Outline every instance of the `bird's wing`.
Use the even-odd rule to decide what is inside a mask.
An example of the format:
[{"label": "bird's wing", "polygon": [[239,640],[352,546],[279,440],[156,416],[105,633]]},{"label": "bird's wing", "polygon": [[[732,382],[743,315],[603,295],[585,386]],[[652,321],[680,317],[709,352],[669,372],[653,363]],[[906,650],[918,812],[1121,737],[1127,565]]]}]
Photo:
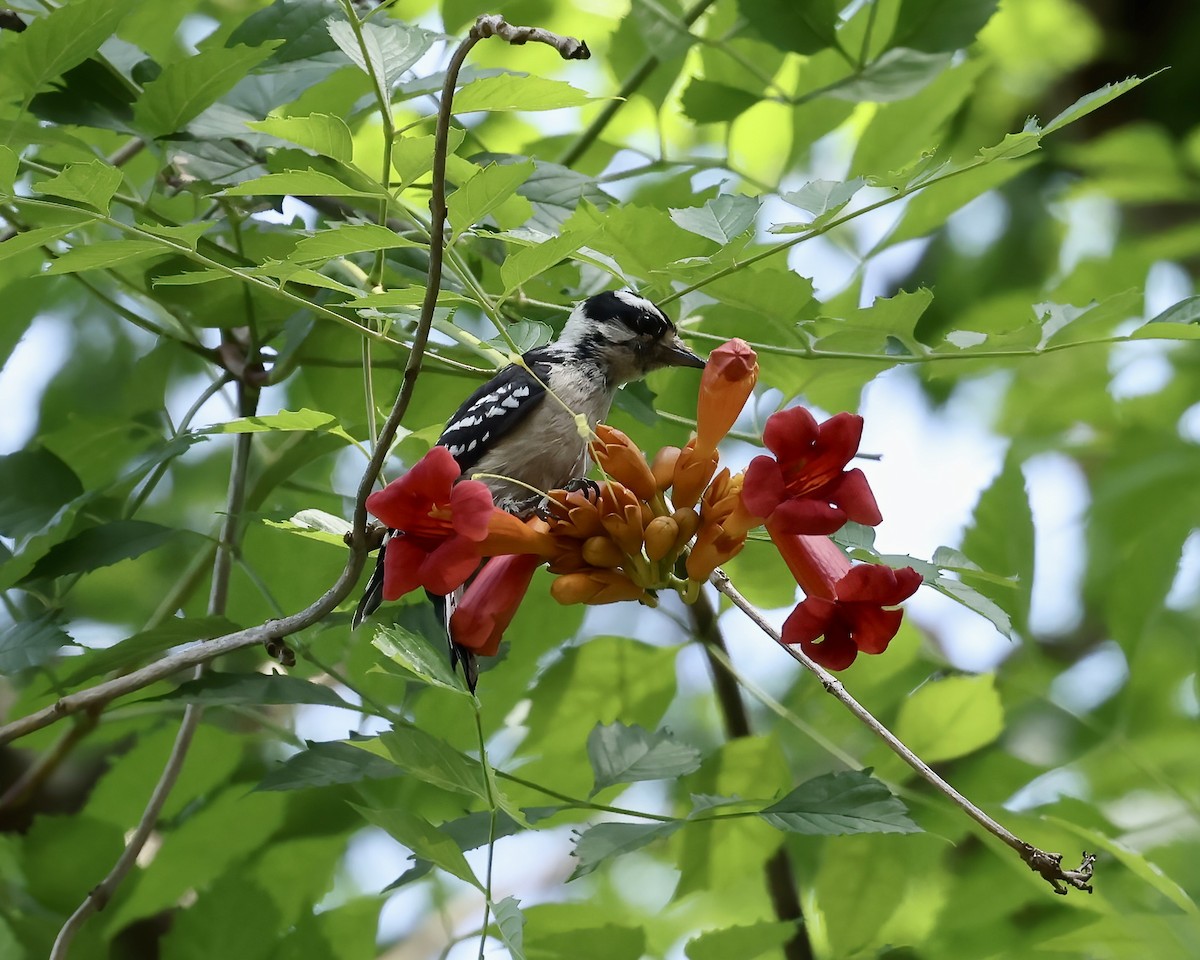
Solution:
[{"label": "bird's wing", "polygon": [[543,347],[528,352],[523,357],[528,368],[515,364],[508,366],[468,397],[448,422],[436,444],[447,448],[465,475],[494,444],[497,439],[510,431],[543,402],[546,392],[545,381],[550,371],[544,362]]}]

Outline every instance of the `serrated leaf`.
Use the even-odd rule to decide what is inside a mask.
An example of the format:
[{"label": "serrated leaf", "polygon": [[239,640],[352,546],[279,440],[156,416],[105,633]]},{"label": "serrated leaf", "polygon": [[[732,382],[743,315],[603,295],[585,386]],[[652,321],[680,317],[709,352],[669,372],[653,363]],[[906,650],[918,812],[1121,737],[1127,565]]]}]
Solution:
[{"label": "serrated leaf", "polygon": [[217,637],[240,629],[237,624],[223,617],[205,617],[201,618],[171,618],[152,629],[135,634],[107,648],[88,650],[69,662],[70,669],[61,680],[64,687],[72,687],[104,673],[128,667],[148,657],[183,643]]},{"label": "serrated leaf", "polygon": [[745,926],[737,926],[705,932],[688,941],[685,947],[685,953],[689,960],[727,960],[735,957],[739,960],[753,960],[770,950],[776,950],[790,940],[796,933],[797,925],[793,922],[764,922]]},{"label": "serrated leaf", "polygon": [[865,101],[883,103],[905,99],[921,91],[947,68],[952,55],[896,47],[887,51],[869,64],[855,77],[830,89],[825,95],[835,99],[857,102]]},{"label": "serrated leaf", "polygon": [[284,195],[303,196],[338,196],[363,197],[379,199],[387,195],[381,190],[369,190],[356,188],[329,174],[311,169],[310,170],[273,173],[241,182],[225,189],[224,194],[228,196]]},{"label": "serrated leaf", "polygon": [[349,163],[353,154],[353,140],[349,128],[341,118],[327,114],[317,113],[302,117],[271,117],[264,120],[246,123],[249,127],[312,150],[316,153]]},{"label": "serrated leaf", "polygon": [[173,691],[156,697],[148,698],[148,702],[169,700],[211,705],[313,704],[354,710],[358,709],[329,688],[297,677],[284,674],[236,673],[219,673],[210,671],[197,679],[185,681]]},{"label": "serrated leaf", "polygon": [[993,675],[947,677],[926,683],[902,701],[895,728],[897,736],[927,762],[934,763],[960,757],[991,743],[1002,733],[1004,726],[1004,713]]},{"label": "serrated leaf", "polygon": [[1108,84],[1080,98],[1048,122],[1040,131],[1044,135],[1058,130],[1096,110],[1156,75],[1157,72],[1145,78],[1134,76],[1114,84]]},{"label": "serrated leaf", "polygon": [[147,83],[134,108],[134,120],[147,136],[154,138],[182,131],[190,121],[228,92],[255,66],[267,58],[280,44],[274,40],[257,47],[212,47],[166,66],[157,78]]},{"label": "serrated leaf", "polygon": [[367,21],[360,24],[364,41],[360,44],[351,25],[346,20],[331,20],[327,22],[329,34],[340,49],[359,69],[375,78],[385,96],[401,75],[418,61],[431,46],[434,35],[424,29],[395,20],[382,24]]},{"label": "serrated leaf", "polygon": [[178,530],[145,521],[133,520],[119,520],[86,529],[72,538],[57,544],[38,560],[26,580],[87,572],[137,557],[162,545],[169,539],[179,534]]},{"label": "serrated leaf", "polygon": [[328,433],[342,438],[350,442],[354,442],[352,437],[343,429],[335,416],[331,414],[306,408],[293,411],[283,410],[273,414],[241,418],[213,425],[205,428],[204,433],[250,433],[280,431],[285,432],[299,431]]},{"label": "serrated leaf", "polygon": [[50,243],[72,232],[85,224],[72,224],[68,225],[41,227],[19,233],[0,243],[0,261]]},{"label": "serrated leaf", "polygon": [[801,4],[789,0],[738,0],[737,7],[759,37],[781,50],[805,54],[813,54],[836,44],[836,32],[838,5],[832,0],[807,0]]},{"label": "serrated leaf", "polygon": [[921,829],[909,818],[904,804],[867,771],[845,771],[823,775],[805,782],[783,798],[760,812],[759,816],[766,822],[783,831],[812,835],[836,835],[866,833],[917,833]]},{"label": "serrated leaf", "polygon": [[82,481],[66,463],[50,451],[42,449],[31,449],[0,456],[0,535],[19,539],[44,527],[65,504],[84,493]]},{"label": "serrated leaf", "polygon": [[675,741],[665,730],[652,733],[637,725],[627,726],[618,721],[608,725],[598,724],[588,736],[587,751],[595,776],[595,781],[590,797],[609,786],[620,783],[674,778],[694,772],[700,765],[700,752],[695,747]]},{"label": "serrated leaf", "polygon": [[480,221],[516,192],[517,188],[534,172],[534,162],[528,159],[514,163],[504,164],[491,164],[478,172],[458,188],[447,200],[449,221],[455,238],[474,224]]},{"label": "serrated leaf", "polygon": [[[434,146],[434,135],[422,136],[402,136],[394,142],[392,154],[392,166],[402,186],[408,186],[432,169]],[[448,156],[454,156],[465,137],[465,131],[456,127],[449,130],[447,146]]]},{"label": "serrated leaf", "polygon": [[299,241],[291,252],[289,259],[301,263],[320,262],[354,253],[406,247],[422,246],[415,241],[401,236],[384,226],[377,224],[350,224],[323,231]]},{"label": "serrated leaf", "polygon": [[0,630],[0,675],[12,675],[31,668],[40,666],[52,660],[60,648],[74,643],[72,638],[47,615],[36,619],[15,623]]},{"label": "serrated leaf", "polygon": [[999,606],[1011,617],[1018,630],[1024,632],[1028,615],[1035,569],[1034,526],[1026,485],[1019,461],[1010,452],[1000,473],[982,494],[975,508],[972,521],[965,532],[961,549],[972,561],[991,574],[1015,579],[1016,589],[1001,587],[985,582],[972,580],[968,574],[960,574],[961,578]]},{"label": "serrated leaf", "polygon": [[314,742],[308,740],[307,748],[271,768],[255,789],[262,791],[282,791],[362,782],[362,780],[387,779],[401,775],[401,771],[393,764],[383,758],[343,741]]},{"label": "serrated leaf", "polygon": [[401,725],[381,735],[379,739],[397,765],[407,773],[425,782],[444,789],[477,797],[484,801],[488,800],[484,769],[479,762],[461,753],[445,741],[413,725]]},{"label": "serrated leaf", "polygon": [[1200,322],[1200,296],[1192,296],[1179,301],[1173,304],[1148,321],[1144,326],[1152,324],[1195,324]]},{"label": "serrated leaf", "polygon": [[96,269],[109,269],[120,265],[173,255],[174,251],[162,244],[146,240],[111,240],[82,246],[74,247],[52,261],[45,272],[49,275],[69,274]]},{"label": "serrated leaf", "polygon": [[367,820],[380,827],[419,858],[429,861],[452,875],[469,883],[479,889],[483,889],[467,862],[462,851],[451,838],[441,833],[425,819],[409,812],[396,808],[380,809],[353,805]]},{"label": "serrated leaf", "polygon": [[501,940],[507,948],[512,960],[526,960],[523,941],[525,918],[515,898],[510,896],[492,905],[495,925]]},{"label": "serrated leaf", "polygon": [[657,840],[671,836],[682,825],[681,821],[648,823],[601,823],[588,828],[578,836],[572,855],[577,858],[578,863],[569,880],[573,880],[593,872],[604,860],[637,850]]},{"label": "serrated leaf", "polygon": [[508,111],[538,111],[581,106],[595,99],[583,91],[566,82],[534,75],[524,76],[506,73],[477,79],[460,88],[454,97],[453,108],[455,114],[483,111],[495,112]]},{"label": "serrated leaf", "polygon": [[427,683],[465,695],[469,694],[458,673],[451,668],[444,639],[436,647],[424,638],[397,625],[378,627],[372,642],[377,649],[417,678]]},{"label": "serrated leaf", "polygon": [[123,180],[120,170],[98,159],[85,162],[70,163],[55,177],[34,184],[33,189],[38,193],[66,198],[80,202],[104,214],[108,213],[111,199]]},{"label": "serrated leaf", "polygon": [[35,19],[5,51],[4,73],[16,83],[22,96],[31,95],[46,83],[85,61],[114,33],[118,24],[137,4],[128,0],[88,0],[63,5],[53,9],[49,15]]},{"label": "serrated leaf", "polygon": [[681,105],[686,116],[699,123],[723,122],[733,120],[761,101],[760,95],[750,91],[693,76],[681,96]]},{"label": "serrated leaf", "polygon": [[797,190],[784,193],[780,196],[784,201],[812,213],[813,217],[807,221],[772,225],[771,233],[795,232],[825,223],[840,211],[865,184],[865,180],[859,177],[845,182],[822,180],[815,180],[805,184]]},{"label": "serrated leaf", "polygon": [[598,233],[599,227],[590,229],[572,230],[558,236],[551,237],[542,242],[519,249],[507,256],[501,266],[501,279],[505,288],[505,294],[510,293],[526,282],[547,270],[589,242]]},{"label": "serrated leaf", "polygon": [[230,45],[242,44],[256,47],[270,40],[283,40],[283,44],[275,50],[271,60],[277,64],[312,58],[326,52],[335,50],[336,46],[326,27],[327,18],[343,10],[336,0],[275,0],[271,4],[251,14],[234,29],[227,41]]},{"label": "serrated leaf", "polygon": [[727,244],[747,231],[753,224],[760,204],[756,198],[738,195],[722,195],[707,201],[702,207],[670,208],[670,217],[677,225],[690,232],[703,236],[723,245]]},{"label": "serrated leaf", "polygon": [[902,0],[891,42],[894,45],[926,51],[953,51],[969,45],[994,13],[999,0]]}]

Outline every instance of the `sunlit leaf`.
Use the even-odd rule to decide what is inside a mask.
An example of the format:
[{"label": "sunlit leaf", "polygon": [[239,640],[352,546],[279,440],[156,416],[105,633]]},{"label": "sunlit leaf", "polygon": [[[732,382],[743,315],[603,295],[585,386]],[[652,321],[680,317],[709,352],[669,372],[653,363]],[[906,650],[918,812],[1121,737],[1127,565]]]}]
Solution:
[{"label": "sunlit leaf", "polygon": [[314,170],[298,171],[294,170],[280,173],[273,173],[242,182],[225,189],[225,194],[231,196],[278,195],[371,197],[378,199],[383,195],[381,191],[364,190],[350,185],[329,174]]},{"label": "sunlit leaf", "polygon": [[742,960],[753,960],[770,950],[776,950],[791,939],[796,934],[796,924],[787,922],[765,922],[746,926],[737,926],[708,931],[688,941],[685,947],[685,953],[689,960],[723,960],[735,956]]},{"label": "sunlit leaf", "polygon": [[579,861],[570,879],[576,879],[592,872],[605,860],[628,853],[670,836],[683,825],[681,821],[644,823],[603,823],[591,826],[578,836],[572,855]]},{"label": "sunlit leaf", "polygon": [[36,563],[28,578],[35,579],[87,572],[139,556],[158,547],[179,534],[176,529],[141,520],[117,520],[86,529],[70,539],[56,545]]},{"label": "sunlit leaf", "polygon": [[426,683],[466,695],[468,692],[459,674],[451,668],[446,652],[446,644],[444,640],[436,647],[423,637],[398,625],[378,627],[372,642],[380,652]]},{"label": "sunlit leaf", "polygon": [[998,7],[998,0],[901,0],[900,7],[891,41],[892,45],[926,51],[950,51],[969,45]]},{"label": "sunlit leaf", "polygon": [[309,741],[306,749],[275,765],[263,778],[256,789],[266,791],[282,791],[360,782],[364,780],[385,779],[401,775],[401,770],[385,759],[341,741],[316,742]]},{"label": "sunlit leaf", "polygon": [[537,76],[520,76],[512,73],[478,78],[464,86],[455,94],[453,111],[458,114],[480,111],[538,111],[585,105],[594,98],[566,82]]},{"label": "sunlit leaf", "polygon": [[334,159],[349,162],[353,153],[353,141],[349,128],[342,118],[326,114],[312,114],[305,117],[272,117],[265,120],[248,123],[251,128],[289,141]]},{"label": "sunlit leaf", "polygon": [[122,181],[121,171],[100,160],[93,160],[86,163],[70,163],[55,177],[35,183],[33,188],[41,194],[63,197],[83,203],[103,213],[108,213],[109,203]]},{"label": "sunlit leaf", "polygon": [[682,228],[722,244],[727,244],[748,230],[754,222],[759,205],[755,198],[738,195],[721,195],[701,206],[670,210],[672,220]]},{"label": "sunlit leaf", "polygon": [[804,834],[829,835],[864,833],[913,833],[920,829],[909,817],[903,803],[893,795],[884,784],[870,776],[868,771],[845,771],[816,777],[804,783],[775,803],[761,811],[759,815],[764,821],[781,830]]},{"label": "sunlit leaf", "polygon": [[5,52],[5,72],[22,96],[28,96],[51,80],[81,63],[95,52],[136,5],[130,0],[87,0],[87,2],[74,2],[54,8],[49,16],[34,19],[20,36],[19,42],[7,46]]},{"label": "sunlit leaf", "polygon": [[678,742],[665,731],[650,732],[637,725],[629,726],[618,722],[612,724],[596,726],[588,736],[587,752],[595,774],[595,784],[591,792],[592,796],[610,785],[647,780],[670,779],[690,773],[699,768],[700,752],[692,746]]},{"label": "sunlit leaf", "polygon": [[380,736],[380,741],[397,765],[408,774],[441,788],[474,796],[483,800],[488,799],[484,770],[479,762],[462,754],[442,739],[412,725],[401,725]]},{"label": "sunlit leaf", "polygon": [[332,689],[297,677],[284,674],[267,675],[256,673],[221,673],[209,671],[199,678],[184,682],[172,692],[150,699],[155,700],[177,700],[208,705],[311,704],[349,709],[356,709]]},{"label": "sunlit leaf", "polygon": [[354,805],[356,809],[370,822],[380,827],[411,851],[414,856],[428,861],[477,888],[482,888],[458,846],[451,838],[440,832],[425,819],[413,813],[397,808],[371,808]]},{"label": "sunlit leaf", "polygon": [[525,960],[523,937],[525,918],[519,907],[517,899],[513,897],[508,897],[492,905],[495,926],[499,933],[500,938],[508,950],[512,960]]},{"label": "sunlit leaf", "polygon": [[933,763],[957,758],[985,746],[999,736],[1005,726],[1003,709],[992,675],[950,677],[931,681],[920,687],[902,702],[895,729],[898,736],[923,759]]},{"label": "sunlit leaf", "polygon": [[447,202],[449,221],[455,236],[481,220],[507,200],[534,171],[533,160],[524,160],[515,163],[503,164],[492,164],[479,171],[450,196]]}]

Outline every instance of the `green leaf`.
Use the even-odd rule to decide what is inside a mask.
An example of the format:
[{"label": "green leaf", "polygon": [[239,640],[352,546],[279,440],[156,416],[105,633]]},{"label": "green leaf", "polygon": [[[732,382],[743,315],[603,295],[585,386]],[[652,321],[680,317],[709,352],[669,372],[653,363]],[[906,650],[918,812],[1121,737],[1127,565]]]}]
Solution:
[{"label": "green leaf", "polygon": [[388,92],[396,81],[428,51],[435,36],[422,28],[395,20],[382,24],[374,22],[361,22],[363,41],[361,46],[351,24],[343,20],[330,20],[327,25],[329,34],[340,49],[358,68],[369,75],[373,74],[383,93]]},{"label": "green leaf", "polygon": [[15,182],[19,168],[19,157],[12,149],[4,145],[0,145],[0,196],[12,196]]},{"label": "green leaf", "polygon": [[353,153],[353,141],[349,128],[341,118],[327,114],[315,113],[302,117],[270,117],[264,120],[246,123],[251,128],[275,136],[339,161],[351,162]]},{"label": "green leaf", "polygon": [[681,95],[681,104],[685,115],[698,123],[723,122],[733,120],[760,102],[760,96],[750,91],[696,77],[692,77]]},{"label": "green leaf", "polygon": [[592,872],[606,859],[628,853],[641,848],[657,840],[669,837],[682,826],[682,821],[646,823],[601,823],[588,828],[578,836],[572,855],[579,861],[569,880],[577,879]]},{"label": "green leaf", "polygon": [[17,84],[21,97],[28,97],[48,82],[85,61],[114,33],[118,24],[137,4],[128,0],[88,0],[65,4],[56,8],[47,16],[34,19],[16,42],[6,46],[4,74]]},{"label": "green leaf", "polygon": [[287,674],[234,673],[209,671],[199,678],[182,683],[173,691],[149,699],[149,701],[179,701],[209,705],[311,704],[357,710],[330,688]]},{"label": "green leaf", "polygon": [[35,183],[33,189],[40,193],[78,201],[104,214],[108,213],[111,199],[123,180],[120,170],[98,159],[83,163],[69,163],[56,177]]},{"label": "green leaf", "polygon": [[273,521],[268,519],[264,521],[268,526],[288,531],[304,537],[344,549],[346,544],[346,535],[350,533],[352,525],[343,518],[314,509],[301,510],[287,521]]},{"label": "green leaf", "polygon": [[65,225],[41,227],[19,233],[0,244],[0,261],[1,261],[49,243],[66,235],[79,228],[82,224]]},{"label": "green leaf", "polygon": [[[433,135],[414,136],[406,135],[395,140],[392,153],[392,166],[397,175],[402,186],[410,185],[423,175],[430,172],[432,168],[435,139]],[[453,156],[463,141],[466,132],[458,127],[448,130],[448,156]]]},{"label": "green leaf", "polygon": [[590,796],[613,784],[650,780],[671,779],[696,771],[700,764],[700,752],[692,746],[675,741],[665,730],[651,733],[638,725],[628,726],[618,721],[608,725],[598,724],[588,736],[587,752],[595,774],[595,783]]},{"label": "green leaf", "polygon": [[383,225],[365,223],[344,225],[317,233],[298,242],[289,256],[290,260],[302,263],[321,262],[353,253],[407,247],[422,246],[417,242],[401,236]]},{"label": "green leaf", "polygon": [[1034,572],[1034,533],[1033,520],[1024,478],[1018,460],[1010,452],[1001,472],[983,493],[975,509],[972,522],[964,534],[961,551],[981,568],[991,574],[1016,580],[1016,589],[973,579],[965,571],[960,577],[1007,612],[1021,633],[1026,629]]},{"label": "green leaf", "polygon": [[178,530],[145,521],[133,520],[118,520],[87,529],[72,538],[53,546],[35,565],[25,579],[29,580],[87,572],[133,558],[155,549],[177,534]]},{"label": "green leaf", "polygon": [[738,0],[738,8],[756,34],[779,49],[804,54],[813,54],[837,44],[836,31],[838,4],[833,0],[809,0],[799,3],[788,0]]},{"label": "green leaf", "polygon": [[1157,72],[1145,78],[1133,76],[1117,83],[1109,84],[1080,98],[1048,122],[1040,131],[1044,135],[1058,130],[1096,110],[1156,75]]},{"label": "green leaf", "polygon": [[924,51],[953,51],[969,45],[994,13],[999,0],[902,0],[891,42],[892,46],[907,47]]},{"label": "green leaf", "polygon": [[519,907],[517,899],[510,896],[492,905],[495,926],[503,943],[507,948],[512,960],[526,960],[523,941],[525,918]]},{"label": "green leaf", "polygon": [[278,173],[272,173],[236,184],[225,189],[224,194],[228,196],[284,195],[305,196],[342,196],[380,199],[386,195],[381,189],[367,190],[354,187],[327,173],[310,169],[301,171],[294,170]]},{"label": "green leaf", "polygon": [[794,937],[798,926],[793,922],[764,922],[746,926],[737,926],[705,932],[688,941],[685,947],[685,953],[689,960],[725,960],[735,957],[739,960],[753,960],[770,950],[777,950]]},{"label": "green leaf", "polygon": [[280,45],[272,41],[257,47],[212,47],[166,66],[156,78],[147,84],[134,109],[135,121],[148,137],[154,138],[182,131],[190,121],[228,92],[254,67],[264,60]]},{"label": "green leaf", "polygon": [[223,617],[204,617],[200,618],[170,618],[156,628],[135,634],[109,647],[88,650],[81,656],[72,658],[66,665],[71,668],[60,681],[65,687],[72,687],[104,673],[129,667],[149,657],[177,645],[193,641],[213,638],[234,632],[239,629],[238,625]]},{"label": "green leaf", "polygon": [[881,103],[902,100],[915,95],[935,80],[947,67],[951,58],[950,54],[924,52],[920,50],[893,48],[869,64],[855,77],[830,89],[825,96],[854,102],[867,101]]},{"label": "green leaf", "polygon": [[254,48],[270,40],[283,40],[283,44],[276,49],[270,61],[281,63],[312,58],[336,48],[325,23],[328,18],[341,12],[343,8],[336,0],[275,0],[269,5],[251,14],[234,29],[226,42],[230,45],[243,44]]},{"label": "green leaf", "polygon": [[760,204],[756,198],[738,195],[721,195],[705,203],[703,207],[693,207],[670,210],[671,219],[679,226],[688,231],[708,238],[722,245],[726,245],[750,229],[754,222]]},{"label": "green leaf", "polygon": [[396,808],[383,809],[354,806],[369,821],[382,828],[397,841],[410,849],[415,857],[429,861],[452,875],[469,883],[479,889],[483,889],[467,862],[462,851],[451,838],[440,832],[425,819],[407,811]]},{"label": "green leaf", "polygon": [[255,789],[262,791],[283,791],[361,782],[365,780],[386,779],[399,776],[400,772],[395,765],[383,758],[343,741],[314,742],[307,741],[307,748],[270,769]]},{"label": "green leaf", "polygon": [[478,761],[464,755],[444,740],[412,725],[404,724],[380,736],[379,739],[399,768],[425,782],[447,790],[474,796],[485,801],[489,800],[485,779],[485,771]]},{"label": "green leaf", "polygon": [[74,247],[52,261],[45,273],[49,275],[69,274],[98,269],[107,269],[121,265],[143,261],[157,257],[173,256],[174,250],[160,243],[146,240],[110,240],[97,243]]},{"label": "green leaf", "polygon": [[46,663],[53,659],[60,648],[74,643],[72,638],[55,623],[49,614],[37,619],[19,622],[0,630],[0,675],[11,675]]},{"label": "green leaf", "polygon": [[499,75],[479,78],[461,87],[454,97],[453,110],[456,115],[479,111],[538,111],[581,106],[596,99],[566,82],[537,76],[528,76],[507,73]]},{"label": "green leaf", "polygon": [[306,408],[293,411],[283,410],[274,414],[241,418],[206,427],[204,433],[236,433],[281,432],[311,432],[328,433],[353,443],[353,438],[343,429],[335,416],[331,414]]},{"label": "green leaf", "polygon": [[866,833],[917,833],[921,830],[908,816],[904,804],[890,792],[884,784],[869,775],[869,771],[845,771],[822,775],[805,782],[777,802],[762,810],[758,815],[766,822],[782,831],[812,835],[836,835]]},{"label": "green leaf", "polygon": [[474,175],[447,199],[448,216],[455,238],[468,228],[481,220],[516,192],[517,188],[534,172],[534,161],[526,159],[515,163],[489,165]]},{"label": "green leaf", "polygon": [[0,535],[16,539],[41,530],[64,505],[84,493],[81,480],[68,465],[47,449],[20,450],[0,457]]},{"label": "green leaf", "polygon": [[927,762],[936,763],[966,755],[994,741],[1004,730],[1004,713],[992,674],[972,676],[958,676],[929,681],[902,701],[895,728],[897,736]]},{"label": "green leaf", "polygon": [[599,228],[570,230],[559,236],[550,237],[542,241],[520,249],[507,256],[501,266],[501,278],[507,294],[549,269],[590,241],[596,234]]},{"label": "green leaf", "polygon": [[1141,330],[1153,324],[1174,324],[1189,325],[1200,323],[1200,296],[1192,296],[1179,301],[1173,304],[1148,321]]},{"label": "green leaf", "polygon": [[814,214],[811,219],[802,223],[773,225],[771,229],[772,233],[791,232],[801,229],[806,229],[825,223],[840,211],[865,184],[865,180],[860,177],[845,182],[822,180],[811,181],[797,190],[782,193],[781,200]]},{"label": "green leaf", "polygon": [[428,684],[470,696],[459,674],[451,668],[446,652],[445,639],[436,645],[398,625],[378,627],[372,642],[377,649],[417,678]]}]

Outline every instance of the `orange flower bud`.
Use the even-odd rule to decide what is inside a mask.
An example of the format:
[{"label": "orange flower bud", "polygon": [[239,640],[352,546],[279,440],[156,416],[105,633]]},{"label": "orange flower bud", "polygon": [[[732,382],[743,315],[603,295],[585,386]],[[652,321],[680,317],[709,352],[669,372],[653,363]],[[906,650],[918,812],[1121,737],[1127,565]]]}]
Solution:
[{"label": "orange flower bud", "polygon": [[679,532],[679,526],[673,517],[660,516],[653,519],[645,528],[645,551],[648,558],[653,561],[659,561],[670,555],[676,548]]},{"label": "orange flower bud", "polygon": [[612,540],[605,536],[594,536],[583,542],[581,553],[584,560],[593,567],[612,568],[620,566],[626,561],[626,557]]},{"label": "orange flower bud", "polygon": [[643,527],[640,503],[625,504],[617,511],[603,513],[601,520],[604,529],[626,555],[632,556],[641,553],[643,541]]},{"label": "orange flower bud", "polygon": [[672,485],[671,502],[677,507],[691,507],[697,503],[715,473],[719,458],[714,451],[706,453],[697,450],[697,442],[694,437],[680,454],[675,464]]},{"label": "orange flower bud", "polygon": [[672,516],[678,528],[677,540],[674,548],[677,553],[696,533],[700,525],[700,518],[694,510],[687,508],[678,508]]},{"label": "orange flower bud", "polygon": [[487,535],[479,547],[480,553],[485,556],[520,554],[531,554],[543,557],[551,557],[555,548],[553,539],[549,534],[549,524],[537,517],[525,521],[496,508],[489,518]]},{"label": "orange flower bud", "polygon": [[658,490],[663,491],[670,487],[672,482],[676,463],[681,453],[680,447],[668,446],[660,449],[656,455],[651,468]]},{"label": "orange flower bud", "polygon": [[697,409],[697,452],[701,455],[711,455],[733,425],[756,384],[759,371],[756,354],[745,341],[735,338],[712,351],[705,366],[700,385]]},{"label": "orange flower bud", "polygon": [[642,451],[621,431],[606,424],[598,424],[595,431],[597,438],[590,446],[592,456],[608,475],[630,489],[642,500],[652,499],[657,491],[655,479]]},{"label": "orange flower bud", "polygon": [[644,590],[618,570],[591,569],[558,577],[551,583],[551,593],[555,600],[564,605],[577,603],[602,604],[626,600],[640,599],[645,596]]}]

